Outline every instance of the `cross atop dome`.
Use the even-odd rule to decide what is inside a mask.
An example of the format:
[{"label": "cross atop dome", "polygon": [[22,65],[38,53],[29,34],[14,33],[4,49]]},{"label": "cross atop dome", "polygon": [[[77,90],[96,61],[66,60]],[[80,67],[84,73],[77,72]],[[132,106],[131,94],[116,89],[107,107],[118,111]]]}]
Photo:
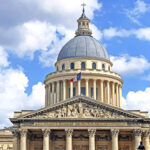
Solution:
[{"label": "cross atop dome", "polygon": [[84,3],[80,5],[83,6],[83,9],[81,17],[77,20],[78,24],[78,28],[76,32],[76,36],[81,35],[92,35],[92,33],[90,29],[89,28],[90,19],[86,17],[85,12],[85,8],[86,4]]},{"label": "cross atop dome", "polygon": [[83,6],[83,14],[85,12],[84,7],[87,5],[84,3],[80,5]]}]

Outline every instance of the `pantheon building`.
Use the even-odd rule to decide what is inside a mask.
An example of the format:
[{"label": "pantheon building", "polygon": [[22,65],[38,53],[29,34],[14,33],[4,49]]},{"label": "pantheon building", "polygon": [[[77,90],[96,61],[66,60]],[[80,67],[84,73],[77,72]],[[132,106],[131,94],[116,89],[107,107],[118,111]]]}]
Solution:
[{"label": "pantheon building", "polygon": [[[90,20],[87,18],[83,9],[81,17],[77,20],[78,26],[74,38],[67,42],[62,48],[57,58],[57,62],[55,64],[56,71],[48,74],[45,79],[45,107],[37,110],[23,110],[19,112],[14,112],[14,117],[9,119],[12,123],[14,125],[10,128],[0,130],[0,150],[137,150],[141,140],[146,149],[146,150],[150,150],[150,119],[148,116],[148,112],[143,112],[139,110],[126,110],[122,109],[122,89],[123,81],[120,75],[110,70],[113,65],[107,52],[100,42],[93,37],[89,26]],[[81,79],[75,78],[81,72]]]}]

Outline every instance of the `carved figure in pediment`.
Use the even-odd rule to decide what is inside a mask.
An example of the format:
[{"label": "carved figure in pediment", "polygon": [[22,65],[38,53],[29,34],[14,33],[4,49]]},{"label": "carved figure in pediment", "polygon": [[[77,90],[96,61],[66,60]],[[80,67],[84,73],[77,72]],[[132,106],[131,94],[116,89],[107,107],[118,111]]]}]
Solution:
[{"label": "carved figure in pediment", "polygon": [[78,106],[79,114],[83,114],[83,107],[82,103],[79,103]]},{"label": "carved figure in pediment", "polygon": [[66,117],[67,115],[67,108],[64,106],[63,105],[62,112],[61,113],[62,117]]},{"label": "carved figure in pediment", "polygon": [[84,111],[84,117],[91,117],[91,114],[89,109],[87,108],[85,108]]},{"label": "carved figure in pediment", "polygon": [[72,118],[70,117],[75,118],[105,118],[107,119],[112,118],[116,119],[117,118],[125,118],[125,116],[123,115],[118,114],[117,112],[113,112],[108,110],[104,108],[102,108],[98,106],[94,106],[89,104],[83,103],[80,102],[80,103],[71,104],[67,106],[68,105],[61,107],[58,108],[58,109],[50,111],[51,112],[46,112],[42,114],[37,114],[39,115],[34,116],[34,118]]},{"label": "carved figure in pediment", "polygon": [[72,105],[68,105],[68,112],[67,116],[70,117],[72,116],[73,106]]}]

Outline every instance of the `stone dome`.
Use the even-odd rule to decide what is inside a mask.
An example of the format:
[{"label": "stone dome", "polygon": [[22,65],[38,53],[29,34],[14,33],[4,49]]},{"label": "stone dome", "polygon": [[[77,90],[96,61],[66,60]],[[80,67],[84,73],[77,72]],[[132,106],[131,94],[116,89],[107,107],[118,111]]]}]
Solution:
[{"label": "stone dome", "polygon": [[110,61],[109,56],[106,50],[102,45],[101,43],[91,36],[87,35],[78,35],[80,36],[76,36],[64,45],[64,46],[61,50],[58,56],[57,61],[58,61],[69,58],[80,57],[86,57],[103,59],[109,61]]}]

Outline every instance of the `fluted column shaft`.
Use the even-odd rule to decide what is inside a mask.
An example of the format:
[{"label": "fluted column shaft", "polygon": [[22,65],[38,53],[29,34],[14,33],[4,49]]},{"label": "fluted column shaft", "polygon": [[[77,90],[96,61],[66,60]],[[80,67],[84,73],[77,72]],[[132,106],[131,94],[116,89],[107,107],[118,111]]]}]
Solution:
[{"label": "fluted column shaft", "polygon": [[66,132],[66,150],[72,150],[72,136],[73,130],[71,129],[67,129],[65,130]]},{"label": "fluted column shaft", "polygon": [[78,80],[78,95],[81,95],[81,82],[82,81]]},{"label": "fluted column shaft", "polygon": [[52,86],[52,95],[51,104],[54,104],[54,100],[55,102],[54,97],[54,93],[55,87],[55,83],[53,81]]},{"label": "fluted column shaft", "polygon": [[96,130],[94,129],[90,129],[88,130],[89,134],[89,150],[95,150],[95,136]]},{"label": "fluted column shaft", "polygon": [[90,80],[86,79],[86,95],[88,98],[89,94],[89,81]]},{"label": "fluted column shaft", "polygon": [[150,142],[149,138],[150,134],[150,131],[145,131],[143,134],[143,145],[145,146],[145,150],[150,150]]},{"label": "fluted column shaft", "polygon": [[20,150],[27,150],[27,130],[26,129],[22,129],[20,132],[21,136],[20,146]]},{"label": "fluted column shaft", "polygon": [[112,83],[112,105],[115,105],[115,96],[114,98],[115,92],[115,87],[114,89],[115,86],[113,81]]},{"label": "fluted column shaft", "polygon": [[109,105],[110,103],[110,83],[111,82],[107,81],[107,101]]},{"label": "fluted column shaft", "polygon": [[59,102],[60,98],[60,81],[57,81],[57,104]]},{"label": "fluted column shaft", "polygon": [[139,146],[141,141],[141,137],[142,131],[139,129],[135,130],[134,131],[134,136],[135,140],[134,143],[135,141],[134,146],[134,150],[137,150],[138,146]]},{"label": "fluted column shaft", "polygon": [[118,146],[119,148],[118,143],[118,138],[119,130],[115,129],[113,129],[112,131],[111,129],[112,141],[112,150],[118,150],[119,149]]},{"label": "fluted column shaft", "polygon": [[96,98],[96,80],[94,78],[93,83],[93,96],[95,100]]},{"label": "fluted column shaft", "polygon": [[66,98],[66,80],[63,80],[63,100],[67,99]]},{"label": "fluted column shaft", "polygon": [[50,130],[48,129],[44,129],[42,130],[43,134],[43,150],[49,150],[49,138]]},{"label": "fluted column shaft", "polygon": [[116,84],[116,106],[118,106],[118,96],[119,98],[118,93],[118,84]]},{"label": "fluted column shaft", "polygon": [[122,88],[120,84],[119,89],[119,107],[122,108]]},{"label": "fluted column shaft", "polygon": [[19,145],[19,131],[18,130],[14,130],[12,131],[13,135],[13,150],[20,150]]},{"label": "fluted column shaft", "polygon": [[100,83],[100,99],[103,103],[104,100],[103,93],[103,80],[101,80]]},{"label": "fluted column shaft", "polygon": [[70,82],[70,98],[73,97],[73,82]]},{"label": "fluted column shaft", "polygon": [[51,93],[50,84],[48,84],[48,94],[47,92],[48,97],[47,101],[48,107],[51,103]]}]

